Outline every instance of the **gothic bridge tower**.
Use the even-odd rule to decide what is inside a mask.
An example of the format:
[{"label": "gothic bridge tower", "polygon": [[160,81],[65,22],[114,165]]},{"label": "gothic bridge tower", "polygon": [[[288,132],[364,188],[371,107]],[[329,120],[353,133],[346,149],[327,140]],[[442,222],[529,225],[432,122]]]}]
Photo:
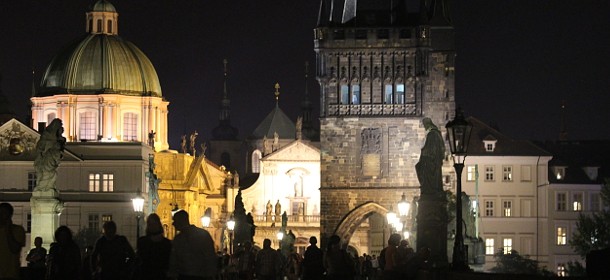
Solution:
[{"label": "gothic bridge tower", "polygon": [[[384,216],[393,204],[394,212],[403,192],[410,200],[419,195],[419,184],[414,167],[418,160],[425,136],[425,130],[421,124],[421,118],[430,117],[444,133],[444,126],[453,116],[455,110],[454,95],[454,34],[449,15],[448,0],[413,1],[401,0],[359,0],[322,0],[314,40],[316,59],[316,76],[320,84],[321,202],[321,240],[338,233],[344,241],[357,248],[365,248],[369,244],[369,253],[375,253],[389,237],[370,220],[370,230],[360,225],[373,215]],[[448,163],[443,170],[446,175],[451,169]]]}]

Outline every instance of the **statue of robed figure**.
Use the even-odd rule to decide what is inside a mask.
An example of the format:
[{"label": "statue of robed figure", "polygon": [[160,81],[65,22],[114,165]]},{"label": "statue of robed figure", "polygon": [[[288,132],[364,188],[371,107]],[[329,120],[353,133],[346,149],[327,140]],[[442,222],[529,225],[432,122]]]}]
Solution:
[{"label": "statue of robed figure", "polygon": [[62,120],[55,118],[45,129],[36,145],[36,157],[34,161],[34,166],[36,173],[36,184],[35,191],[43,191],[56,190],[57,169],[63,156],[63,152],[65,147],[66,138],[62,136],[63,132]]}]

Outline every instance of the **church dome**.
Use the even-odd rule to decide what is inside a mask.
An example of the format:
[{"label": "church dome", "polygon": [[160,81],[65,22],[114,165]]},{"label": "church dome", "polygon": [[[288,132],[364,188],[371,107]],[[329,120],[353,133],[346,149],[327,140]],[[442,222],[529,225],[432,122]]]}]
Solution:
[{"label": "church dome", "polygon": [[134,96],[162,96],[160,84],[156,71],[149,59],[140,49],[130,42],[118,36],[118,14],[113,5],[105,0],[98,0],[87,14],[87,35],[69,45],[57,54],[48,65],[41,81],[37,96],[48,96],[58,94],[80,94],[84,95],[110,93]]}]

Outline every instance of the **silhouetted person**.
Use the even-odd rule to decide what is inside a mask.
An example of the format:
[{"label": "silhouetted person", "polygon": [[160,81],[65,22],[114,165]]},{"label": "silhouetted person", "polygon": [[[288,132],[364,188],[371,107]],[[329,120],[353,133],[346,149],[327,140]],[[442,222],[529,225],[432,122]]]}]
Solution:
[{"label": "silhouetted person", "polygon": [[81,276],[81,280],[90,280],[94,277],[92,277],[91,262],[91,255],[93,251],[93,246],[86,246],[84,250],[84,254],[82,259]]},{"label": "silhouetted person", "polygon": [[180,280],[212,280],[217,274],[217,257],[214,248],[213,240],[210,234],[204,229],[199,228],[189,223],[189,216],[186,211],[180,210],[173,215],[173,225],[179,232],[173,241],[172,250],[170,257],[170,277]]},{"label": "silhouetted person", "polygon": [[46,260],[47,251],[42,245],[43,242],[42,237],[36,237],[34,241],[35,247],[31,249],[26,257],[26,261],[28,262],[28,279],[33,280],[41,279],[41,280],[45,278],[46,266],[45,264]]},{"label": "silhouetted person", "polygon": [[80,250],[77,244],[74,242],[71,230],[66,226],[60,226],[55,232],[54,236],[55,238],[55,242],[51,244],[47,264],[48,267],[47,272],[47,280],[76,280],[80,279],[80,273],[82,264]]},{"label": "silhouetted person", "polygon": [[257,253],[256,262],[256,274],[257,280],[275,280],[279,275],[280,270],[281,266],[281,257],[280,253],[275,250],[271,248],[271,239],[264,239],[263,244],[263,248]]},{"label": "silhouetted person", "polygon": [[256,262],[256,257],[255,253],[252,248],[252,244],[249,240],[244,243],[243,249],[238,252],[236,256],[237,258],[237,267],[238,275],[239,279],[246,280],[250,280],[254,279],[255,266]]},{"label": "silhouetted person", "polygon": [[103,224],[103,235],[97,240],[91,258],[93,272],[99,274],[100,280],[107,280],[126,279],[130,276],[132,263],[134,261],[135,255],[133,249],[125,236],[118,235],[116,225],[113,221],[108,221]]},{"label": "silhouetted person", "polygon": [[388,246],[384,253],[385,255],[385,265],[383,271],[383,279],[386,280],[400,279],[400,274],[399,267],[397,263],[397,254],[398,248],[401,238],[400,234],[395,233],[391,234],[388,240]]},{"label": "silhouetted person", "polygon": [[138,272],[139,272],[138,279],[155,280],[164,280],[168,278],[169,260],[172,246],[171,241],[164,237],[164,231],[159,216],[153,212],[146,218],[146,235],[138,239],[137,244],[137,255],[140,262]]},{"label": "silhouetted person", "polygon": [[323,257],[323,253],[321,249],[317,245],[317,238],[313,235],[309,240],[310,246],[308,246],[304,254],[304,259],[302,264],[303,270],[303,280],[314,280],[323,279],[324,270]]},{"label": "silhouetted person", "polygon": [[327,279],[331,279],[340,280],[346,279],[353,280],[355,273],[355,266],[351,256],[343,249],[341,247],[340,237],[336,235],[332,235],[329,239],[328,245],[326,253],[324,257],[324,265],[327,272]]},{"label": "silhouetted person", "polygon": [[0,203],[0,279],[19,279],[21,249],[25,246],[25,230],[22,226],[13,224],[12,219],[14,209],[10,203]]}]

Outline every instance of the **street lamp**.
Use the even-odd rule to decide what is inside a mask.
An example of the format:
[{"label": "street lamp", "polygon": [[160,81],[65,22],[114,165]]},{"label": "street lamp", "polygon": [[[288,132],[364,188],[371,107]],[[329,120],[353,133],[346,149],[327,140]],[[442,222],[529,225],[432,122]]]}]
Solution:
[{"label": "street lamp", "polygon": [[230,254],[233,255],[233,230],[234,232],[236,222],[235,221],[233,216],[232,214],[230,218],[227,222],[227,227],[229,231],[230,239],[229,245],[230,247]]},{"label": "street lamp", "polygon": [[136,238],[140,238],[140,220],[143,214],[144,199],[140,193],[138,191],[138,193],[135,198],[132,199],[133,208],[135,213],[136,213]]},{"label": "street lamp", "polygon": [[394,228],[397,221],[397,215],[393,210],[392,206],[390,206],[390,209],[388,213],[386,214],[387,222],[390,227],[390,230],[393,226]]},{"label": "street lamp", "polygon": [[204,214],[201,218],[202,227],[206,228],[210,226],[211,216],[211,208],[207,208],[204,213]]},{"label": "street lamp", "polygon": [[462,220],[461,177],[463,168],[472,129],[472,125],[466,121],[461,110],[457,108],[455,118],[446,125],[449,140],[449,144],[453,158],[457,179],[456,202],[456,233],[453,251],[452,264],[452,268],[455,270],[462,271],[469,270],[464,249],[464,243],[462,229],[463,218]]}]

